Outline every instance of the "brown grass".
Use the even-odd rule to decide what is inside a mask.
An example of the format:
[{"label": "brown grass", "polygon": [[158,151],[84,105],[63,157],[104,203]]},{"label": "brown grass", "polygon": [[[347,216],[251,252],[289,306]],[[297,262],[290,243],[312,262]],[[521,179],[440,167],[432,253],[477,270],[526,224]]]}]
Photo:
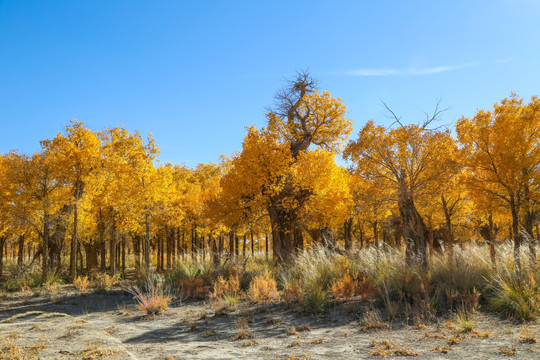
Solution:
[{"label": "brown grass", "polygon": [[249,288],[248,295],[251,301],[255,303],[270,303],[279,300],[279,293],[277,289],[277,285],[275,280],[271,276],[267,269],[263,274],[254,278]]}]

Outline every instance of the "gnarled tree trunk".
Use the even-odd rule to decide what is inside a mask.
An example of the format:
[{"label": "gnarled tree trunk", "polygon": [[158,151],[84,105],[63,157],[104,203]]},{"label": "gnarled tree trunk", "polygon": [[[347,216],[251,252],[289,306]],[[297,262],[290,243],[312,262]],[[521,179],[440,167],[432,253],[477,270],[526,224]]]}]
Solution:
[{"label": "gnarled tree trunk", "polygon": [[404,235],[406,242],[406,258],[407,264],[411,265],[415,263],[418,263],[427,268],[428,264],[426,253],[426,247],[428,239],[428,232],[425,224],[421,216],[415,207],[412,195],[408,190],[401,188],[398,197],[398,205],[403,224],[404,231]]}]

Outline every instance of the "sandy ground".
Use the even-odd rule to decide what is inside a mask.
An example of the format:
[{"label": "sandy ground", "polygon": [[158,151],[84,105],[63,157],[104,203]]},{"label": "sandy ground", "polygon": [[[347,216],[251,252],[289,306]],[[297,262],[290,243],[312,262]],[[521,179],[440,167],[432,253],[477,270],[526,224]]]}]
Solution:
[{"label": "sandy ground", "polygon": [[418,326],[397,322],[380,324],[373,329],[364,328],[366,304],[344,303],[335,305],[326,313],[316,316],[303,316],[281,305],[260,305],[240,304],[237,310],[226,315],[216,316],[207,301],[174,303],[164,315],[148,319],[137,308],[134,300],[120,289],[115,289],[102,294],[81,295],[70,286],[64,286],[56,295],[37,295],[29,292],[25,293],[2,294],[0,298],[0,359],[197,359],[373,359],[383,356],[391,358],[409,355],[422,359],[491,359],[512,357],[522,359],[540,359],[540,345],[531,341],[539,334],[539,322],[522,324],[500,319],[494,315],[480,312],[474,317],[475,333],[460,332],[452,320],[444,319]]}]

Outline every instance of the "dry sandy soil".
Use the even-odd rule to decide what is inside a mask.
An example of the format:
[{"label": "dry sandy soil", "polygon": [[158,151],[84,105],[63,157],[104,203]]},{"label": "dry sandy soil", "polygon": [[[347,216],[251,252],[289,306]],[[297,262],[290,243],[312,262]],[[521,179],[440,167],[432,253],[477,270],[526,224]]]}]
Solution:
[{"label": "dry sandy soil", "polygon": [[[477,333],[460,332],[452,320],[443,319],[418,326],[402,322],[382,323],[372,329],[365,328],[366,304],[342,302],[320,316],[303,316],[281,305],[258,305],[240,304],[237,310],[226,315],[216,316],[211,306],[206,301],[173,303],[164,315],[148,319],[138,310],[132,297],[118,288],[101,294],[81,295],[70,286],[65,286],[54,295],[41,295],[30,292],[0,294],[0,359],[260,359],[375,359],[382,355],[391,358],[409,355],[422,359],[488,359],[501,358],[540,359],[540,345],[534,342],[539,330],[538,322],[523,324],[513,322],[480,312],[473,318]],[[247,330],[240,331],[247,323]]]}]

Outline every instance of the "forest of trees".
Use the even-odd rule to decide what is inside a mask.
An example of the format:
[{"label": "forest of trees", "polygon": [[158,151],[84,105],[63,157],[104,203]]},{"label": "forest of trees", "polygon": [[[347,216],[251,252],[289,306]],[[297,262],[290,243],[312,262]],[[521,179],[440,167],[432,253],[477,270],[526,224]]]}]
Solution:
[{"label": "forest of trees", "polygon": [[136,269],[148,273],[154,266],[158,271],[171,268],[175,262],[190,257],[208,258],[217,264],[227,257],[249,256],[255,252],[263,253],[281,263],[287,263],[295,252],[315,244],[344,252],[354,247],[404,247],[407,262],[429,266],[430,256],[435,252],[447,254],[449,261],[453,260],[453,247],[471,240],[489,246],[494,267],[497,242],[509,239],[514,243],[515,270],[520,273],[520,246],[527,246],[532,262],[536,264],[535,244],[540,235],[540,98],[532,97],[528,103],[514,94],[494,105],[493,110],[480,110],[472,117],[457,120],[453,129],[439,127],[440,107],[418,123],[404,122],[387,107],[393,124],[387,128],[368,121],[356,136],[349,138],[353,122],[347,118],[345,104],[325,91],[318,91],[315,80],[306,73],[301,73],[277,92],[274,106],[266,115],[268,124],[262,128],[248,127],[240,152],[194,168],[156,162],[159,150],[152,137],[144,138],[121,127],[93,131],[74,120],[54,138],[41,141],[41,152],[26,154],[14,151],[0,156],[0,253],[0,273],[2,277],[4,257],[16,259],[18,264],[40,263],[43,276],[69,268],[70,279],[75,279],[79,273],[95,269],[115,274],[124,272],[131,258]]}]

